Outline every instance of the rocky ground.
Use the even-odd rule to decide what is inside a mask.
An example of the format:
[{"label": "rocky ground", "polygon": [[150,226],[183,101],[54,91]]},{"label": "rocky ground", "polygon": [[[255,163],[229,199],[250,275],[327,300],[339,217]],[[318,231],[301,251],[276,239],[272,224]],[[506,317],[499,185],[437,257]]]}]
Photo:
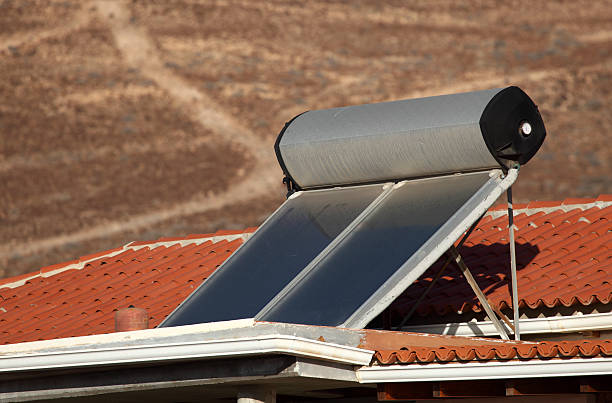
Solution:
[{"label": "rocky ground", "polygon": [[0,0],[0,276],[9,276],[137,240],[258,225],[283,199],[284,192],[271,145],[286,120],[305,110],[489,88],[513,84],[521,86],[538,103],[550,133],[542,149],[523,171],[514,192],[517,201],[589,197],[611,192],[612,149],[608,146],[612,125],[612,1],[503,2],[467,3],[432,1],[412,2],[246,1],[16,1]]}]

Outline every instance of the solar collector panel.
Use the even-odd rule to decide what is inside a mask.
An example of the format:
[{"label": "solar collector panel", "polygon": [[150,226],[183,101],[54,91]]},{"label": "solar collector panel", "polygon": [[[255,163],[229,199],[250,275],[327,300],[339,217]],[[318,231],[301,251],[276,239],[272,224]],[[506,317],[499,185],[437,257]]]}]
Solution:
[{"label": "solar collector panel", "polygon": [[384,185],[370,185],[366,186],[341,188],[296,193],[283,204],[256,232],[248,241],[244,244],[173,312],[160,326],[165,327],[254,317],[263,307],[328,245],[369,205],[384,191]]}]

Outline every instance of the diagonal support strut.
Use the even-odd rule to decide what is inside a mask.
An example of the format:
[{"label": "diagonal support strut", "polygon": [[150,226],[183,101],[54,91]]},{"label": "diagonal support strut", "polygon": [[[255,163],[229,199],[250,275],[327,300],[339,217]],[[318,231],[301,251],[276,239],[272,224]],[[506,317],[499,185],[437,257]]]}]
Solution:
[{"label": "diagonal support strut", "polygon": [[447,251],[459,267],[462,273],[473,290],[488,316],[491,321],[504,340],[508,340],[510,339],[503,325],[494,312],[486,297],[478,285],[460,254],[458,252],[455,246],[453,246]]},{"label": "diagonal support strut", "polygon": [[[425,291],[421,294],[408,313],[397,328],[399,331],[407,323],[414,313],[420,304],[431,290],[440,278],[449,264],[452,262],[453,258],[449,256],[446,260],[441,268],[437,273]],[[481,220],[484,216],[484,213],[475,221],[461,239],[457,246],[457,247],[461,247],[465,242],[471,234]]]}]

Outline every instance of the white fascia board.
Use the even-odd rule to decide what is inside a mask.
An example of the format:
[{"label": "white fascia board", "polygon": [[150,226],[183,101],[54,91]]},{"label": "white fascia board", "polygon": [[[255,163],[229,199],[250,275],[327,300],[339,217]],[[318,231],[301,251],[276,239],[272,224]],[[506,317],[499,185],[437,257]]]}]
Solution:
[{"label": "white fascia board", "polygon": [[166,338],[184,337],[188,336],[199,337],[204,337],[207,333],[224,330],[237,332],[254,327],[256,323],[252,318],[243,319],[206,323],[164,328],[158,328],[130,331],[70,337],[2,345],[0,347],[0,358],[20,354],[27,354],[45,351],[64,351],[81,348],[88,346],[104,346],[110,344],[141,344],[151,343],[151,340],[162,340]]},{"label": "white fascia board", "polygon": [[362,367],[357,372],[357,376],[360,383],[419,382],[424,381],[450,381],[494,379],[551,377],[574,376],[605,375],[612,375],[612,358],[576,358],[574,359],[564,359],[517,361],[502,361],[432,364],[416,364]]},{"label": "white fascia board", "polygon": [[[555,317],[520,319],[520,328],[521,334],[570,333],[584,331],[599,331],[612,329],[612,313],[602,313],[598,314],[592,314],[568,316],[557,316]],[[403,331],[446,335],[467,336],[490,336],[499,335],[493,324],[489,321],[483,321],[477,322],[473,322],[432,324],[428,325],[415,325],[403,327]],[[506,329],[511,332],[509,328]]]},{"label": "white fascia board", "polygon": [[285,354],[353,365],[365,365],[370,364],[374,351],[340,345],[288,335],[272,335],[255,337],[207,341],[149,345],[129,345],[111,348],[94,348],[82,350],[43,351],[10,355],[0,355],[0,373],[24,371],[108,365],[164,362],[185,360],[204,359],[276,354]]}]

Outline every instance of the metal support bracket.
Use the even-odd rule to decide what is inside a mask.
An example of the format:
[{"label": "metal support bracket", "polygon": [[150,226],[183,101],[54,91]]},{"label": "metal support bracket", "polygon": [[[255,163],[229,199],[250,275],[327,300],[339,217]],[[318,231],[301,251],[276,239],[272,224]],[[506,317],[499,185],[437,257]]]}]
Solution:
[{"label": "metal support bracket", "polygon": [[497,317],[488,300],[478,285],[460,254],[458,252],[455,246],[453,246],[449,249],[448,253],[456,263],[477,297],[484,309],[488,317],[504,340],[509,340],[509,337],[503,325]]},{"label": "metal support bracket", "polygon": [[297,187],[296,185],[289,176],[285,175],[283,178],[282,183],[286,185],[287,191],[286,198],[288,199],[291,195],[297,191]]}]

